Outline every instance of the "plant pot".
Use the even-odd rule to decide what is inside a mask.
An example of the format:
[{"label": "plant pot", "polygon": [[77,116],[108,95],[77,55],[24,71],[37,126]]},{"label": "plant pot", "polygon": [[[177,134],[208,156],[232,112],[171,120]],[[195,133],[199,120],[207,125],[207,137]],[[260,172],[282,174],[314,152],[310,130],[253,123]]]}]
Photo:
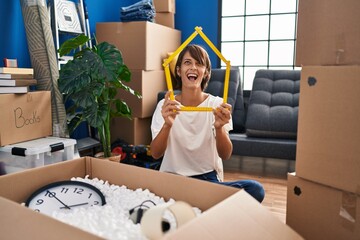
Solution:
[{"label": "plant pot", "polygon": [[94,157],[97,158],[105,159],[116,162],[120,162],[121,158],[121,154],[118,154],[112,153],[112,156],[107,158],[104,157],[104,152],[99,152],[95,154]]}]

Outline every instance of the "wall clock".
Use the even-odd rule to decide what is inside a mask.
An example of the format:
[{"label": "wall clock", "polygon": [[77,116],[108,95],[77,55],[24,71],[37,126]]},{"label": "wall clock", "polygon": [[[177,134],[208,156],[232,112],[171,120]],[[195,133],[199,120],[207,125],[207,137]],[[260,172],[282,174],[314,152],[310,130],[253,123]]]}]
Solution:
[{"label": "wall clock", "polygon": [[84,182],[76,181],[72,181],[62,181],[54,182],[45,186],[44,186],[32,193],[24,205],[35,211],[50,215],[55,211],[70,210],[79,207],[89,207],[97,205],[101,206],[102,205],[106,204],[105,197],[98,188],[90,184]]}]

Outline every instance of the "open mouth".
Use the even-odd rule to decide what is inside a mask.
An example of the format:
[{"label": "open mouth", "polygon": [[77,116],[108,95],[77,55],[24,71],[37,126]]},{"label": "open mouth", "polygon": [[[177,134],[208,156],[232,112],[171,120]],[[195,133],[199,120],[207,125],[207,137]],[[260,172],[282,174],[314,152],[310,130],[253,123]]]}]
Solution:
[{"label": "open mouth", "polygon": [[198,75],[193,73],[191,73],[187,75],[187,78],[191,81],[195,81],[198,77]]}]

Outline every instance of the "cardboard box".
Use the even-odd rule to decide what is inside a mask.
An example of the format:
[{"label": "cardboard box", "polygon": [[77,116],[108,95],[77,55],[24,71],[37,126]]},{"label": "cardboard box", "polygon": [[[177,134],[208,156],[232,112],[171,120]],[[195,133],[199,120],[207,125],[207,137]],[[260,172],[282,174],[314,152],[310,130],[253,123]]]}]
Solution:
[{"label": "cardboard box", "polygon": [[359,193],[360,180],[360,163],[359,159],[360,153],[360,126],[359,122],[360,116],[360,103],[359,99],[360,87],[360,66],[316,66],[312,67],[308,66],[302,68],[300,86],[298,131],[296,161],[296,171],[298,176],[309,180],[340,189],[355,193]]},{"label": "cardboard box", "polygon": [[287,212],[286,223],[306,239],[323,239],[332,240],[345,239],[349,240],[354,239],[359,239],[360,233],[360,199],[359,195],[351,194],[330,187],[305,180],[292,173],[288,175]]},{"label": "cardboard box", "polygon": [[64,138],[50,137],[45,137],[16,144],[8,145],[0,148],[0,162],[4,163],[5,171],[7,173],[12,173],[24,170],[31,168],[38,167],[63,161],[71,159],[74,159],[74,147],[76,143],[75,139]]},{"label": "cardboard box", "polygon": [[153,114],[157,104],[157,96],[159,92],[167,90],[164,70],[148,71],[136,70],[132,70],[132,80],[128,83],[125,84],[142,94],[142,98],[140,99],[133,95],[124,91],[120,91],[118,97],[123,100],[128,104],[132,111],[132,117],[142,118],[151,117]]},{"label": "cardboard box", "polygon": [[348,0],[344,1],[332,0],[301,0],[299,2],[297,35],[296,48],[296,66],[309,65],[353,65],[360,64],[360,1],[356,0]]},{"label": "cardboard box", "polygon": [[37,91],[35,92],[31,92],[24,94],[0,94],[0,107],[1,111],[0,126],[0,146],[11,144],[34,139],[52,135],[51,97],[51,91]]},{"label": "cardboard box", "polygon": [[172,28],[175,28],[175,20],[174,13],[156,13],[155,20],[156,23],[159,24]]},{"label": "cardboard box", "polygon": [[63,162],[0,177],[0,207],[1,211],[0,230],[3,237],[7,239],[26,239],[30,237],[38,239],[62,239],[102,239],[44,215],[37,213],[18,204],[24,202],[32,192],[42,186],[55,181],[68,180],[72,177],[84,177],[88,174],[90,178],[97,178],[106,180],[111,184],[124,185],[131,189],[144,188],[167,200],[171,198],[177,201],[184,201],[204,211],[202,215],[194,219],[177,229],[166,234],[163,239],[201,239],[205,237],[211,239],[302,239],[299,235],[289,227],[284,224],[275,216],[244,191],[221,185],[168,173],[164,173],[156,171],[94,158],[86,157],[79,159]]},{"label": "cardboard box", "polygon": [[156,13],[157,12],[168,12],[175,13],[175,0],[153,0],[154,5]]},{"label": "cardboard box", "polygon": [[151,131],[151,123],[152,117],[144,118],[134,118],[131,120],[122,117],[112,118],[110,127],[111,133],[111,143],[118,139],[125,141],[130,144],[137,145],[148,145],[152,142]]},{"label": "cardboard box", "polygon": [[131,69],[144,70],[163,70],[163,60],[168,57],[167,54],[176,50],[181,45],[181,32],[158,24],[146,21],[124,22],[97,23],[96,28],[97,38],[99,42],[106,41],[115,45],[123,54],[124,63]]}]

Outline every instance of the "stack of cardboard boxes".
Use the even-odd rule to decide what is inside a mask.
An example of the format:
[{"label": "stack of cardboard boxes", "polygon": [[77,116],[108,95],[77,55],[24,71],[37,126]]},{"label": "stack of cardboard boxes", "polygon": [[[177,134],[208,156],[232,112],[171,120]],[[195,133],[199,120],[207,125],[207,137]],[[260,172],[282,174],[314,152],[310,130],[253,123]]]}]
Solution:
[{"label": "stack of cardboard boxes", "polygon": [[339,1],[335,0],[301,0],[299,4],[296,62],[298,66],[302,66],[300,89],[297,153],[296,160],[296,173],[288,174],[287,219],[287,224],[307,239],[359,239],[360,233],[360,144],[360,65],[360,1],[356,0]]},{"label": "stack of cardboard boxes", "polygon": [[155,18],[155,22],[162,25],[167,26],[171,28],[175,28],[175,16],[174,18],[175,12],[175,0],[153,0],[154,5],[156,12]]},{"label": "stack of cardboard boxes", "polygon": [[[117,22],[97,23],[96,28],[97,38],[99,42],[106,41],[115,45],[122,53],[124,62],[129,68],[132,75],[131,82],[126,84],[142,95],[142,100],[124,91],[120,91],[118,97],[122,99],[128,104],[132,111],[132,121],[125,118],[114,118],[111,124],[112,142],[119,139],[135,145],[143,144],[148,145],[151,141],[151,131],[150,129],[151,119],[157,103],[157,96],[158,92],[166,90],[166,83],[164,69],[162,65],[168,54],[176,50],[181,45],[181,32],[177,30],[155,23],[144,21],[136,21],[132,22]],[[171,0],[161,2],[167,2],[168,5],[175,2]]]}]

